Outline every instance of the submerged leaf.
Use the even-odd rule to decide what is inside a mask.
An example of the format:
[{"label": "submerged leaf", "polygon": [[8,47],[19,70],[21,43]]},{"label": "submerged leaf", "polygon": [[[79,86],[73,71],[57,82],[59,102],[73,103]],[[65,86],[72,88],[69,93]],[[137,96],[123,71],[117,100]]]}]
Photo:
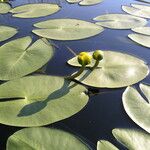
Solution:
[{"label": "submerged leaf", "polygon": [[[92,71],[89,67],[89,70],[88,68],[79,76],[75,79],[86,85],[93,86],[91,87],[108,88],[117,88],[126,86],[131,85],[140,81],[145,78],[148,74],[149,73],[149,69],[145,62],[133,56],[123,53],[112,51],[104,51],[104,57],[102,61],[99,64],[98,68]],[[71,58],[68,62],[69,65],[80,67],[79,63],[78,65],[77,57]],[[93,63],[89,66],[93,66],[94,65],[94,61]]]},{"label": "submerged leaf", "polygon": [[138,34],[129,34],[128,37],[135,42],[143,46],[150,48],[150,36],[146,35]]},{"label": "submerged leaf", "polygon": [[90,149],[87,145],[83,143],[84,142],[75,136],[67,132],[61,130],[49,128],[39,127],[37,128],[28,128],[18,131],[11,136],[9,138],[7,142],[7,150],[47,150],[90,150]]},{"label": "submerged leaf", "polygon": [[0,42],[8,39],[12,37],[18,32],[16,28],[11,27],[7,26],[0,26]]},{"label": "submerged leaf", "polygon": [[145,19],[137,17],[131,15],[123,14],[108,14],[104,15],[98,16],[93,20],[100,21],[95,24],[100,25],[108,28],[117,29],[128,29],[132,28],[139,27],[143,26],[147,24],[147,21]]},{"label": "submerged leaf", "polygon": [[145,130],[150,133],[150,102],[150,85],[140,84],[140,88],[145,96],[147,98],[148,102],[139,94],[137,90],[132,87],[128,87],[123,94],[122,98],[123,102],[123,105],[126,112],[133,121]]},{"label": "submerged leaf", "polygon": [[150,6],[143,5],[137,4],[131,4],[132,7],[126,6],[122,6],[122,8],[125,12],[135,16],[146,18],[150,18]]},{"label": "submerged leaf", "polygon": [[150,135],[148,133],[141,131],[143,130],[131,129],[113,129],[112,134],[113,132],[114,137],[122,144],[130,150],[149,150],[150,140]]},{"label": "submerged leaf", "polygon": [[32,40],[31,37],[28,36],[28,37],[19,38],[19,39],[11,41],[5,44],[0,47],[0,80],[9,80],[21,77],[31,73],[39,69],[40,68],[45,64],[52,58],[54,51],[53,47],[44,39],[40,39],[31,45]]},{"label": "submerged leaf", "polygon": [[15,80],[10,81],[1,85],[0,86],[0,123],[8,125],[17,126],[24,126],[28,127],[33,126],[40,126],[53,123],[69,117],[80,111],[88,102],[88,96],[84,93],[86,90],[84,86],[78,85],[73,82],[68,81],[61,77],[51,76],[46,76],[33,76],[25,77]]},{"label": "submerged leaf", "polygon": [[0,1],[0,14],[4,14],[8,13],[11,8],[11,6],[10,5],[6,3],[1,3]]},{"label": "submerged leaf", "polygon": [[24,18],[34,18],[46,16],[50,15],[54,13],[55,13],[60,10],[60,7],[56,4],[42,3],[39,3],[35,4],[28,4],[20,6],[18,6],[10,10],[11,13],[13,13],[13,17]]},{"label": "submerged leaf", "polygon": [[36,27],[41,29],[36,29],[32,31],[34,33],[38,35],[39,36],[51,39],[58,40],[77,40],[87,38],[98,34],[101,33],[104,29],[101,27],[92,23],[86,21],[74,19],[52,19],[50,20],[49,20],[41,22],[34,24],[35,28]]},{"label": "submerged leaf", "polygon": [[119,149],[109,142],[104,140],[100,140],[99,142],[98,140],[97,146],[97,150],[119,150]]}]

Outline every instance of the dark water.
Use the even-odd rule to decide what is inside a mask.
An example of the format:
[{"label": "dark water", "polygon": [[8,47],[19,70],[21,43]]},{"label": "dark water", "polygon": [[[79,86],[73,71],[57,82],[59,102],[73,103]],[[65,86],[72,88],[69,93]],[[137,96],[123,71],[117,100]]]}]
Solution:
[{"label": "dark water", "polygon": [[[99,94],[91,96],[88,105],[81,111],[77,114],[69,118],[59,122],[52,124],[47,127],[53,127],[63,129],[72,133],[82,138],[95,150],[97,141],[101,139],[105,139],[111,142],[116,145],[122,150],[126,149],[116,142],[111,133],[112,129],[120,127],[129,128],[139,128],[127,115],[124,110],[122,104],[122,94],[125,88],[111,90],[105,89],[100,89]],[[68,41],[64,42],[58,41],[52,41],[60,48],[56,49],[56,53],[52,61],[49,62],[47,66],[46,73],[50,75],[68,75],[74,72],[76,68],[70,67],[65,62],[73,56],[73,54],[68,51],[66,47],[67,46],[74,50],[77,53],[81,51],[89,51],[97,49],[112,50],[124,52],[137,56],[145,60],[149,65],[150,61],[150,49],[141,46],[131,41],[127,37],[128,33],[133,33],[129,30],[116,30],[106,29],[103,33],[91,38],[86,39],[77,41]],[[10,14],[0,15],[0,24],[4,25],[8,25],[19,29],[19,33],[12,38],[4,42],[1,42],[0,45],[1,45],[13,39],[25,36],[32,36],[35,41],[38,37],[31,33],[32,27],[34,23],[52,18],[73,18],[85,20],[93,22],[91,19],[99,15],[109,13],[124,13],[121,9],[121,5],[128,5],[131,3],[138,3],[137,1],[131,0],[106,0],[102,3],[94,6],[80,6],[76,4],[69,4],[63,0],[14,0],[16,1],[11,1],[12,7],[28,3],[50,2],[59,4],[63,8],[59,12],[50,16],[45,17],[38,19],[28,19],[12,18]],[[6,141],[9,136],[21,128],[11,127],[3,125],[0,125],[0,150],[5,150]],[[149,76],[142,82],[150,83],[150,78]]]}]

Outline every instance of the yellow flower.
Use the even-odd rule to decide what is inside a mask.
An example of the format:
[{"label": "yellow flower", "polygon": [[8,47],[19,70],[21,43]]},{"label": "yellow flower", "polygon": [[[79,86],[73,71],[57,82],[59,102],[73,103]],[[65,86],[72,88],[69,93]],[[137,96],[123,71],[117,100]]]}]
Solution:
[{"label": "yellow flower", "polygon": [[94,51],[94,52],[92,56],[94,57],[92,58],[98,61],[102,60],[103,59],[103,55],[104,55],[103,51],[99,50],[98,50]]},{"label": "yellow flower", "polygon": [[92,56],[88,53],[86,52],[81,52],[80,54],[79,52],[78,59],[79,64],[82,64],[80,65],[85,66],[91,63]]}]

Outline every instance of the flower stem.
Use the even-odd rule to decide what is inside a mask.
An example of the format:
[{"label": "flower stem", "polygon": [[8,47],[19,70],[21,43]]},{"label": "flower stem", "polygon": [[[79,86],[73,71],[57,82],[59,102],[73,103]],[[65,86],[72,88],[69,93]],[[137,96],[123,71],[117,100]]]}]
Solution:
[{"label": "flower stem", "polygon": [[96,60],[94,66],[92,67],[91,68],[92,71],[98,67],[100,61],[98,60]]}]

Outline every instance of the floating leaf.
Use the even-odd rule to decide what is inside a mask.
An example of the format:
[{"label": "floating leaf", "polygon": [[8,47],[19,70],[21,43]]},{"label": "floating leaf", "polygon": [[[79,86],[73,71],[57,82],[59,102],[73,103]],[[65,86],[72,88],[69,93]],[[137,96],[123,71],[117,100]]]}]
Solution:
[{"label": "floating leaf", "polygon": [[102,2],[104,0],[66,0],[67,2],[72,3],[79,3],[79,5],[89,6],[90,5],[94,5]]},{"label": "floating leaf", "polygon": [[0,14],[3,14],[8,13],[11,8],[11,6],[10,5],[6,3],[1,3],[0,1]]},{"label": "floating leaf", "polygon": [[143,46],[150,48],[150,36],[146,35],[138,34],[129,34],[128,37],[135,42]]},{"label": "floating leaf", "polygon": [[41,29],[36,29],[32,31],[34,33],[42,37],[43,37],[56,40],[77,40],[87,38],[98,34],[102,32],[104,29],[101,27],[92,23],[86,21],[74,19],[51,19],[53,20],[49,20],[35,24],[34,26]]},{"label": "floating leaf", "polygon": [[136,16],[146,18],[150,18],[150,6],[135,4],[131,4],[132,7],[126,6],[122,6],[122,8],[126,13]]},{"label": "floating leaf", "polygon": [[20,6],[18,6],[10,10],[11,13],[13,13],[13,17],[24,18],[34,18],[46,16],[50,15],[54,13],[55,13],[60,10],[60,7],[56,4],[42,3],[39,3],[35,4],[28,4]]},{"label": "floating leaf", "polygon": [[109,142],[104,140],[100,140],[99,142],[98,140],[97,146],[97,150],[119,150],[119,149]]},{"label": "floating leaf", "polygon": [[138,27],[144,26],[148,23],[147,22],[145,19],[137,17],[131,15],[123,14],[105,14],[107,15],[96,16],[98,17],[94,18],[94,20],[99,21],[101,21],[96,23],[98,25],[100,25],[108,28],[117,29],[128,29]]},{"label": "floating leaf", "polygon": [[133,28],[132,31],[136,32],[141,34],[148,35],[150,36],[150,27],[140,27],[136,28]]},{"label": "floating leaf", "polygon": [[149,3],[150,5],[150,0],[136,0],[140,2]]},{"label": "floating leaf", "polygon": [[4,26],[0,26],[0,42],[8,39],[12,37],[18,32],[17,29],[13,28],[14,27]]},{"label": "floating leaf", "polygon": [[[140,81],[146,77],[148,75],[149,71],[148,67],[145,63],[145,62],[133,56],[123,53],[112,51],[104,51],[104,59],[99,63],[99,67],[92,71],[90,70],[92,69],[87,69],[79,76],[75,79],[86,85],[93,86],[91,87],[108,88],[115,88],[122,87],[126,86],[131,85]],[[73,66],[77,66],[80,67],[79,63],[78,65],[77,57],[75,57],[68,61],[68,65],[69,64]],[[92,66],[94,65],[94,61],[91,65]]]},{"label": "floating leaf", "polygon": [[69,117],[78,112],[87,104],[88,100],[88,96],[84,92],[87,90],[82,86],[66,80],[64,78],[52,76],[28,76],[30,77],[25,77],[15,80],[10,81],[1,85],[0,86],[0,123],[8,125],[17,126],[40,126],[53,123],[58,121]]},{"label": "floating leaf", "polygon": [[9,80],[21,77],[31,73],[37,70],[43,66],[45,64],[52,58],[54,51],[52,46],[44,39],[40,39],[31,45],[32,40],[31,37],[28,36],[28,37],[19,38],[19,39],[11,41],[5,44],[0,47],[0,80]]},{"label": "floating leaf", "polygon": [[130,150],[149,150],[150,140],[150,136],[149,134],[142,131],[143,130],[131,129],[114,129],[112,132],[115,138],[122,144]]},{"label": "floating leaf", "polygon": [[150,103],[149,105],[150,99],[150,85],[140,84],[140,88],[148,100],[148,102],[139,94],[137,90],[132,87],[128,87],[123,94],[122,98],[123,102],[123,105],[126,112],[133,121],[145,130],[150,133]]},{"label": "floating leaf", "polygon": [[32,149],[37,150],[90,150],[90,149],[87,145],[83,143],[84,142],[75,136],[67,132],[61,130],[55,129],[46,128],[42,127],[37,127],[39,128],[26,128],[19,131],[18,131],[11,136],[9,138],[7,142],[7,150],[34,150]]}]

